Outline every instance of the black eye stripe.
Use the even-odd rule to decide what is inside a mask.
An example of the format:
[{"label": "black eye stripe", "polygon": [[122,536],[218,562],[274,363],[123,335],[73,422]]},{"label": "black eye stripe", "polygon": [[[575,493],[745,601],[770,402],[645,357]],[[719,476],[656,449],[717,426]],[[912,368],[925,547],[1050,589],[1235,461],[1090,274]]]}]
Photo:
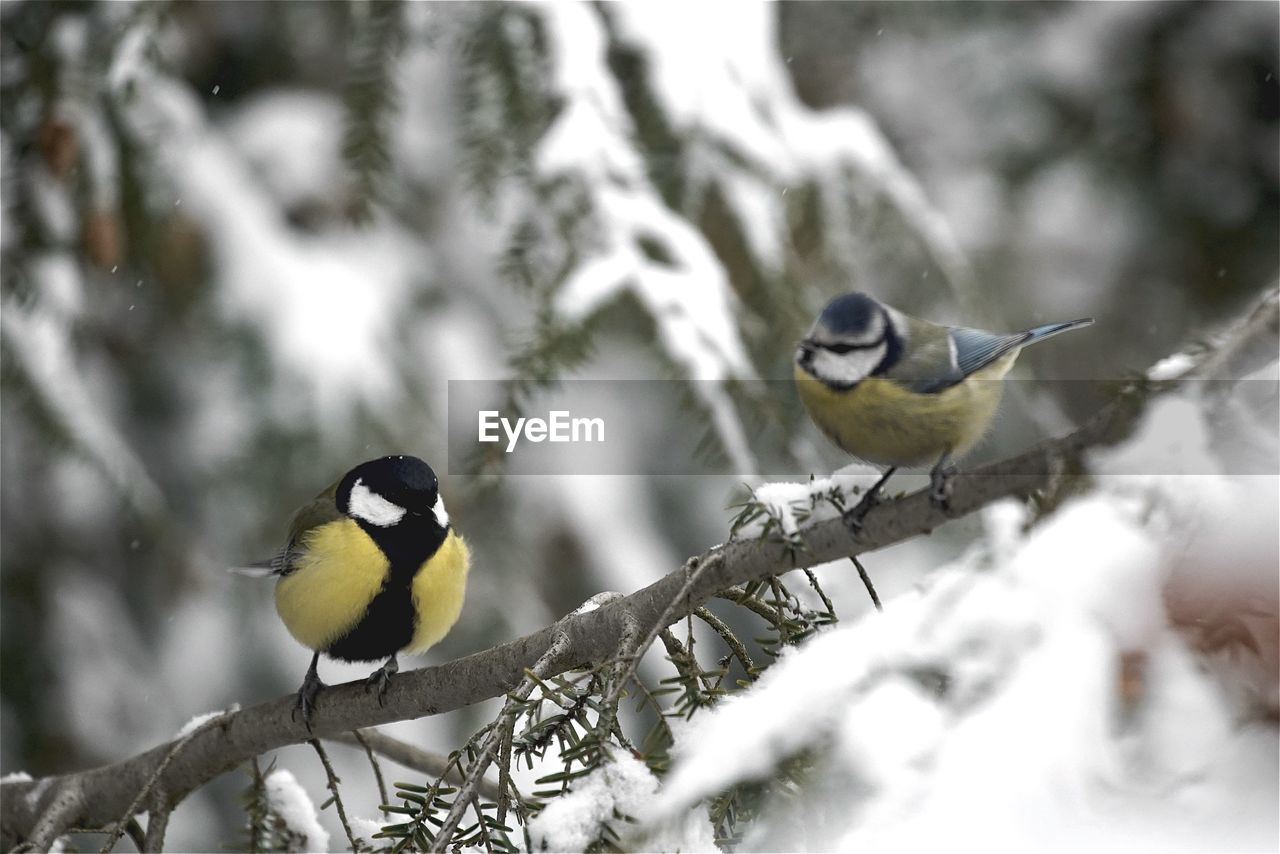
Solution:
[{"label": "black eye stripe", "polygon": [[839,343],[831,344],[819,344],[822,348],[834,353],[842,355],[859,350],[869,350],[883,345],[883,339],[872,343],[866,344]]}]

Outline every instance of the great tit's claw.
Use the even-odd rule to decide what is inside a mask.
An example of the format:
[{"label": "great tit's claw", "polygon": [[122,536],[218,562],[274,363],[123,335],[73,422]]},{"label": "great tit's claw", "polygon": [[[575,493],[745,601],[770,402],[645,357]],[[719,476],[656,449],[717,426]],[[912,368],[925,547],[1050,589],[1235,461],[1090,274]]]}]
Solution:
[{"label": "great tit's claw", "polygon": [[366,693],[376,688],[378,698],[380,706],[385,706],[385,698],[388,690],[392,675],[398,672],[398,661],[394,655],[382,667],[375,671],[366,679],[365,686]]},{"label": "great tit's claw", "polygon": [[296,720],[300,711],[303,721],[308,733],[312,732],[311,720],[315,711],[318,707],[317,697],[319,692],[326,685],[318,679],[305,681],[297,693],[291,719]]}]

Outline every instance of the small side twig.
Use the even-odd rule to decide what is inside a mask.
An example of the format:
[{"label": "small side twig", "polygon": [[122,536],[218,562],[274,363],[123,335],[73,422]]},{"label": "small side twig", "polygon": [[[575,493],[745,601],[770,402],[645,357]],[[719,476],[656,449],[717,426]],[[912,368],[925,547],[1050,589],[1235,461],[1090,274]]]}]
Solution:
[{"label": "small side twig", "polygon": [[876,611],[883,611],[883,607],[870,577],[865,568],[857,556],[855,555],[850,557],[856,568],[861,579],[869,594]]},{"label": "small side twig", "polygon": [[806,576],[812,588],[820,598],[827,613],[834,619],[835,615],[834,605],[819,583],[815,572],[812,569],[806,568],[802,570]]},{"label": "small side twig", "polygon": [[514,787],[511,777],[510,770],[514,736],[513,729],[503,731],[500,749],[499,776],[497,798],[490,798],[497,803],[496,821],[500,825],[505,825],[508,809],[510,805],[510,792]]},{"label": "small side twig", "polygon": [[620,673],[609,695],[605,700],[606,706],[616,706],[622,692],[636,671],[640,660],[659,635],[670,623],[680,604],[691,591],[699,576],[710,567],[718,564],[721,559],[719,552],[713,552],[702,560],[691,559],[685,563],[686,580],[678,592],[666,605],[658,620],[654,622],[643,641],[632,650],[627,657],[626,669]]},{"label": "small side twig", "polygon": [[153,789],[148,808],[148,820],[142,847],[142,851],[152,854],[163,851],[164,840],[168,822],[171,814],[172,806],[161,788],[158,786]]},{"label": "small side twig", "polygon": [[[332,737],[327,740],[351,746],[366,747],[384,758],[430,777],[442,777],[451,785],[461,785],[466,777],[455,768],[449,758],[423,749],[373,728],[358,729],[360,740],[351,732],[343,733]],[[478,791],[484,798],[497,802],[498,788],[488,780],[482,780],[478,785]]]},{"label": "small side twig", "polygon": [[164,771],[188,743],[199,734],[219,724],[230,711],[205,722],[174,743],[163,759],[155,768],[108,836],[107,840],[100,850],[100,854],[108,854],[126,831],[127,824],[139,810],[140,806],[153,790]]},{"label": "small side twig", "polygon": [[381,800],[380,804],[387,806],[390,802],[381,768],[373,750],[361,730],[357,729],[351,731],[352,736],[364,750],[373,771]]},{"label": "small side twig", "polygon": [[754,663],[745,647],[728,626],[713,614],[704,606],[699,606],[693,613],[717,633],[739,661],[744,669],[748,677],[754,677],[756,671]]},{"label": "small side twig", "polygon": [[736,586],[716,593],[716,597],[741,605],[754,613],[775,627],[780,627],[785,620],[777,609],[755,597],[750,595],[740,587]]},{"label": "small side twig", "polygon": [[328,787],[331,793],[331,799],[335,805],[340,822],[347,837],[352,851],[359,851],[359,846],[351,829],[340,794],[339,784],[340,782],[324,749],[319,739],[310,739],[309,743],[317,753],[325,770]]}]

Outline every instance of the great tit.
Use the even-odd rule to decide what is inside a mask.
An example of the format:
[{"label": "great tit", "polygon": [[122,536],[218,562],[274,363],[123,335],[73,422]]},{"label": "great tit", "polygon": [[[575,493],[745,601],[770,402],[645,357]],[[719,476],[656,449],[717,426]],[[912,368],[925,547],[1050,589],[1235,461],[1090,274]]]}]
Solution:
[{"label": "great tit", "polygon": [[852,292],[831,299],[796,350],[794,376],[802,402],[818,427],[841,449],[864,461],[888,468],[881,478],[844,519],[854,530],[877,499],[883,485],[897,468],[931,464],[931,495],[935,503],[945,507],[952,461],[971,449],[988,430],[1000,400],[1003,379],[1022,348],[1065,331],[1091,325],[1092,318],[1043,325],[1008,335],[967,328],[942,326],[907,315],[862,293]]},{"label": "great tit", "polygon": [[285,547],[263,567],[277,578],[275,606],[289,632],[303,645],[315,651],[298,695],[294,714],[300,711],[309,730],[318,692],[324,687],[316,671],[321,653],[338,660],[360,662],[385,659],[385,664],[366,679],[366,690],[375,690],[383,702],[391,678],[398,670],[398,653],[420,653],[441,640],[459,618],[471,556],[464,540],[454,531],[440,494],[437,476],[428,464],[412,456],[387,456],[358,465],[294,514]]}]

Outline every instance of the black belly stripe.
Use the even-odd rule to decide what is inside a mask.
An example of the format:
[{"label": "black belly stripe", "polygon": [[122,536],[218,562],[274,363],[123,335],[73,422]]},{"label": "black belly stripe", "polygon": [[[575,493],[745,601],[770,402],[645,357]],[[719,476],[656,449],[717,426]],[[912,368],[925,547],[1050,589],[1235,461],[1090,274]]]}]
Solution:
[{"label": "black belly stripe", "polygon": [[425,561],[437,551],[447,535],[447,531],[434,524],[434,518],[411,517],[395,527],[386,529],[359,523],[389,559],[390,569],[381,589],[370,602],[364,614],[353,628],[322,652],[335,659],[352,662],[362,662],[389,658],[409,644],[417,627],[418,619],[412,600],[412,582]]},{"label": "black belly stripe", "polygon": [[345,661],[357,662],[386,659],[409,644],[416,627],[416,619],[409,586],[399,583],[392,584],[390,578],[370,603],[364,615],[354,628],[336,641],[325,651],[330,657]]}]

